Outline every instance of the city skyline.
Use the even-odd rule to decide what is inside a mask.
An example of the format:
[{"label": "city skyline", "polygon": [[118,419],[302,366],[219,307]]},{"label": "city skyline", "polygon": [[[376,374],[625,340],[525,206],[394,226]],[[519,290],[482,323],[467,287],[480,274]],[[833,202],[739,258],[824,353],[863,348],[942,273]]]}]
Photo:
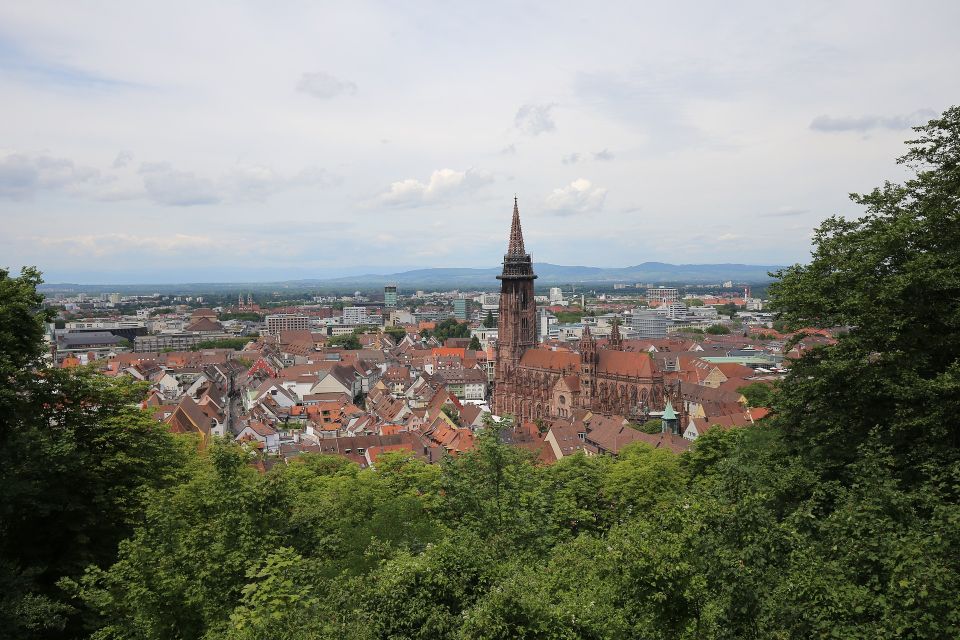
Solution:
[{"label": "city skyline", "polygon": [[758,4],[648,8],[625,5],[454,6],[422,4],[402,11],[366,3],[322,9],[308,3],[278,10],[250,5],[77,6],[36,3],[0,7],[0,82],[6,117],[0,120],[0,254],[4,268],[36,264],[51,281],[102,282],[143,281],[143,273],[197,274],[188,281],[244,281],[341,276],[359,268],[493,267],[503,257],[502,232],[518,194],[528,241],[544,263],[620,267],[644,262],[784,264],[807,260],[812,228],[830,214],[857,215],[846,193],[873,189],[882,177],[900,181],[905,171],[892,163],[915,126],[954,102],[960,82],[952,70],[960,45],[951,35],[960,7],[946,2],[922,10],[892,3],[812,4],[784,9]]}]

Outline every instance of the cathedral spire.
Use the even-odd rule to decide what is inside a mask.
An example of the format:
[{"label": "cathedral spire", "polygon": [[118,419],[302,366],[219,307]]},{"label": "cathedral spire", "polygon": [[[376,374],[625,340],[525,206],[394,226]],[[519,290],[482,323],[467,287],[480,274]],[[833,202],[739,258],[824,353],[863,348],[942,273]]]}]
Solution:
[{"label": "cathedral spire", "polygon": [[622,350],[622,337],[619,328],[620,322],[618,319],[614,319],[612,323],[611,335],[607,346],[612,350]]},{"label": "cathedral spire", "polygon": [[510,237],[508,248],[507,255],[525,255],[525,251],[519,215],[517,196],[515,199]]}]

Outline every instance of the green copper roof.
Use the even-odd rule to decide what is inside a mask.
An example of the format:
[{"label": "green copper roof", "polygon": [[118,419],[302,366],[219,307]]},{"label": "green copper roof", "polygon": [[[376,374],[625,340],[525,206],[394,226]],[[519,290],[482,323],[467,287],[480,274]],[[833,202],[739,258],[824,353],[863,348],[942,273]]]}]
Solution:
[{"label": "green copper roof", "polygon": [[677,419],[677,415],[669,399],[668,400],[665,409],[662,416],[662,420],[673,420]]}]

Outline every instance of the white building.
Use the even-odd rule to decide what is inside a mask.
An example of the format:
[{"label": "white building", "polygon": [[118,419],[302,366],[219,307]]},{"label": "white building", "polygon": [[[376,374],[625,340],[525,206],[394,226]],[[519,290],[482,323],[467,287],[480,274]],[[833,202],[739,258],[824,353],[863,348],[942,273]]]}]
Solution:
[{"label": "white building", "polygon": [[688,312],[688,308],[682,302],[674,301],[663,303],[656,311],[674,320],[686,318]]},{"label": "white building", "polygon": [[666,337],[668,327],[673,323],[666,315],[650,310],[642,310],[638,309],[632,314],[631,321],[631,325],[637,335],[637,338],[644,339],[654,339]]},{"label": "white building", "polygon": [[549,300],[551,304],[558,304],[563,302],[563,298],[562,289],[558,287],[552,287],[549,291]]},{"label": "white building", "polygon": [[346,325],[354,325],[353,326],[366,324],[370,322],[366,307],[358,306],[343,307],[343,324]]},{"label": "white building", "polygon": [[665,303],[678,300],[678,290],[675,288],[668,288],[660,286],[662,287],[650,288],[647,291],[647,298],[649,303]]},{"label": "white building", "polygon": [[537,326],[538,338],[542,341],[548,338],[551,333],[551,329],[557,325],[558,321],[556,317],[545,309],[540,309],[537,318]]}]

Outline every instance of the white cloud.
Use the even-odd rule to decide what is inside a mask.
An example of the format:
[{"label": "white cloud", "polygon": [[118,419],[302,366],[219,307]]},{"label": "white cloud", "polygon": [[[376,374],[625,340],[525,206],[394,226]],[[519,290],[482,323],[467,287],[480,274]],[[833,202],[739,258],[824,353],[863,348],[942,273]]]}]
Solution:
[{"label": "white cloud", "polygon": [[118,153],[112,164],[112,168],[116,169],[123,168],[129,165],[133,160],[133,153],[127,150],[123,150]]},{"label": "white cloud", "polygon": [[526,104],[520,107],[515,116],[514,123],[515,127],[525,133],[535,136],[539,134],[556,130],[556,125],[552,117],[550,112],[557,105],[552,104]]},{"label": "white cloud", "polygon": [[581,157],[579,153],[572,153],[567,155],[566,155],[561,158],[561,162],[564,164],[574,164],[580,161]]},{"label": "white cloud", "polygon": [[606,189],[593,186],[589,180],[581,178],[574,181],[565,187],[557,189],[547,196],[545,203],[546,209],[553,214],[562,216],[594,212],[602,209],[607,193]]},{"label": "white cloud", "polygon": [[303,73],[297,85],[297,91],[302,92],[320,99],[329,99],[346,94],[352,95],[356,93],[357,89],[357,85],[350,81],[339,79],[332,75],[325,72],[317,72],[313,73]]},{"label": "white cloud", "polygon": [[175,234],[166,236],[111,233],[109,234],[92,234],[63,237],[36,237],[31,240],[39,245],[64,251],[72,255],[99,257],[118,254],[144,252],[164,254],[172,254],[188,252],[200,249],[211,250],[216,246],[215,238],[186,234]]},{"label": "white cloud", "polygon": [[412,207],[425,205],[452,198],[459,194],[470,192],[492,182],[493,178],[489,173],[473,169],[461,171],[446,168],[434,171],[426,183],[413,178],[392,183],[387,191],[381,194],[377,200],[382,204],[400,207]]},{"label": "white cloud", "polygon": [[611,161],[616,157],[613,153],[607,149],[604,149],[600,151],[592,153],[594,160],[599,161]]},{"label": "white cloud", "polygon": [[147,195],[158,204],[173,206],[188,206],[214,204],[220,202],[221,198],[210,180],[200,177],[192,172],[176,170],[168,163],[143,163],[140,169]]},{"label": "white cloud", "polygon": [[909,114],[887,116],[871,115],[834,117],[827,115],[819,115],[810,122],[810,129],[822,132],[844,132],[851,131],[864,132],[876,129],[905,130],[936,117],[936,112],[930,109],[921,109]]},{"label": "white cloud", "polygon": [[25,153],[9,153],[0,159],[0,198],[19,200],[33,197],[40,191],[78,188],[87,183],[95,183],[101,180],[101,175],[98,169],[76,165],[72,160],[44,155],[33,155]]},{"label": "white cloud", "polygon": [[256,165],[238,165],[230,170],[220,182],[224,198],[233,201],[264,201],[270,196],[279,192],[295,188],[314,186],[329,186],[337,181],[325,171],[315,167],[310,167],[292,176],[284,176],[268,167]]}]

